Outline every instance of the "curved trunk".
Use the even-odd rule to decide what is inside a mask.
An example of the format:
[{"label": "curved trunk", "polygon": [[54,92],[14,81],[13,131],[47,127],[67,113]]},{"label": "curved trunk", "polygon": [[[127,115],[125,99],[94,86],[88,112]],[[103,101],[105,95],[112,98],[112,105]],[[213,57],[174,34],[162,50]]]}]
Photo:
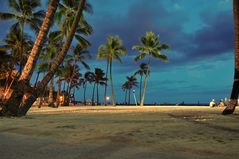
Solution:
[{"label": "curved trunk", "polygon": [[113,85],[112,72],[112,58],[110,61],[110,82],[112,97],[112,105],[115,106],[116,105],[115,101],[115,97]]},{"label": "curved trunk", "polygon": [[[78,6],[78,7],[73,23],[71,27],[70,33],[67,38],[60,52],[57,56],[51,68],[43,79],[37,86],[36,90],[32,96],[29,97],[29,99],[24,106],[25,107],[21,107],[20,110],[19,114],[21,115],[25,115],[41,92],[50,80],[52,78],[65,57],[73,39],[75,32],[79,22],[81,16],[85,5],[86,0],[81,0]],[[59,2],[58,0],[57,2]]]},{"label": "curved trunk", "polygon": [[104,103],[105,107],[107,104],[106,95],[107,97],[107,93],[108,79],[108,69],[109,63],[107,59],[106,73],[106,83],[104,91]]},{"label": "curved trunk", "polygon": [[[19,107],[23,97],[24,93],[29,86],[28,80],[29,81],[34,70],[40,51],[42,47],[43,42],[47,35],[52,22],[53,22],[54,15],[56,11],[59,1],[60,0],[51,0],[48,7],[46,15],[42,24],[36,40],[33,47],[23,71],[19,79],[18,85],[14,88],[12,93],[11,96],[6,103],[5,102],[2,111],[1,109],[0,115],[6,115],[15,116],[19,115]],[[30,104],[31,106],[34,102],[34,101]]]},{"label": "curved trunk", "polygon": [[145,105],[144,104],[145,96],[146,92],[147,82],[149,75],[149,67],[151,58],[149,54],[148,64],[147,65],[147,69],[144,82],[144,87],[142,95],[142,97],[140,105],[141,106]]},{"label": "curved trunk", "polygon": [[53,21],[54,15],[56,11],[59,1],[60,0],[51,0],[48,7],[46,14],[46,15],[39,31],[38,35],[36,39],[33,47],[26,63],[23,71],[19,79],[20,80],[25,80],[29,81],[35,68],[36,62],[38,58],[44,42],[44,39],[46,39],[48,32]]}]

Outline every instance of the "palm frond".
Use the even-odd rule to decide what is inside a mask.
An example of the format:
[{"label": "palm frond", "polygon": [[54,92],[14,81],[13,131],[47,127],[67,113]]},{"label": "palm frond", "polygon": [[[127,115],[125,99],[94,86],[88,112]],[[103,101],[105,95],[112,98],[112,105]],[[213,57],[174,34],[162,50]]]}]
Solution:
[{"label": "palm frond", "polygon": [[134,60],[137,61],[143,59],[146,55],[146,53],[141,53],[135,57]]}]

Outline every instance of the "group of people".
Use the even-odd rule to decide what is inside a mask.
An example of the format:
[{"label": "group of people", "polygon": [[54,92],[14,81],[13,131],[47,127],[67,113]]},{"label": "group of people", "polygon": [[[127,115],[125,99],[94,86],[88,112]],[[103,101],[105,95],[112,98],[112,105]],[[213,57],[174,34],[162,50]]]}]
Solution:
[{"label": "group of people", "polygon": [[222,98],[219,102],[219,103],[216,104],[214,99],[213,98],[209,104],[210,107],[216,107],[214,106],[223,107],[226,105],[227,105],[228,100],[226,99],[228,98],[225,98],[224,102]]}]

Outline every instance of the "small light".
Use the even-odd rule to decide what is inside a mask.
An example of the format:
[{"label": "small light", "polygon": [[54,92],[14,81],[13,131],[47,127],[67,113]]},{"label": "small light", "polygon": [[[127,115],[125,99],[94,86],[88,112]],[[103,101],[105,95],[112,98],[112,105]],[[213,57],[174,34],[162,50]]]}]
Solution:
[{"label": "small light", "polygon": [[106,100],[109,101],[110,99],[110,97],[108,96],[106,96]]}]

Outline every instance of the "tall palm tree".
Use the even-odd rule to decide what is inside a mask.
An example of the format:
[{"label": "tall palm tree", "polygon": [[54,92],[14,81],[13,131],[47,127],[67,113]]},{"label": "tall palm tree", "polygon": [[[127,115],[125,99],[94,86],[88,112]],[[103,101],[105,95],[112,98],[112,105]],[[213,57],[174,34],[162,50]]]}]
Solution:
[{"label": "tall palm tree", "polygon": [[126,86],[128,87],[126,87],[128,90],[128,104],[130,104],[130,100],[131,90],[134,88],[132,87],[137,87],[138,85],[138,84],[137,80],[135,76],[129,76],[125,77],[127,78],[126,84],[127,82]]},{"label": "tall palm tree", "polygon": [[65,75],[65,69],[63,65],[61,65],[58,69],[56,73],[57,78],[58,76],[57,85],[58,83],[57,95],[56,106],[58,107],[60,103],[61,88],[61,84],[64,79]]},{"label": "tall palm tree", "polygon": [[224,115],[232,114],[234,112],[235,108],[237,105],[238,96],[239,92],[239,1],[237,0],[233,0],[233,6],[234,24],[234,60],[234,80],[232,89],[231,94],[230,100],[227,106],[222,113]]},{"label": "tall palm tree", "polygon": [[141,40],[142,45],[137,45],[133,46],[133,49],[137,50],[141,53],[135,57],[135,61],[137,61],[143,59],[147,54],[148,58],[146,75],[144,81],[144,88],[141,101],[140,106],[143,106],[146,92],[147,81],[149,76],[149,68],[151,61],[152,57],[165,61],[169,60],[167,56],[162,54],[161,51],[169,48],[168,45],[164,44],[161,44],[159,41],[159,36],[157,36],[152,32],[147,32],[145,36],[141,37],[140,42]]},{"label": "tall palm tree", "polygon": [[[72,47],[73,53],[74,54],[67,57],[67,62],[71,63],[73,67],[72,70],[72,72],[76,72],[77,70],[75,69],[78,69],[78,65],[76,64],[80,63],[84,68],[88,70],[90,69],[89,65],[85,62],[86,59],[90,59],[91,57],[91,56],[88,50],[87,51],[85,47],[80,44],[79,44],[74,47]],[[73,75],[72,73],[72,77],[69,78],[69,85],[73,84],[72,83],[74,73]]]},{"label": "tall palm tree", "polygon": [[94,82],[95,78],[94,73],[89,71],[87,71],[84,75],[84,86],[83,84],[84,90],[84,105],[86,105],[86,97],[87,83],[88,83],[92,84],[90,83]]},{"label": "tall palm tree", "polygon": [[[125,55],[126,53],[126,49],[123,45],[122,41],[116,36],[108,36],[107,39],[107,43],[99,46],[98,50],[97,59],[106,59],[106,77],[108,80],[108,70],[109,68],[110,78],[110,84],[112,96],[112,104],[114,105],[116,104],[114,90],[113,86],[112,69],[112,61],[115,60],[121,62],[120,55]],[[106,106],[107,85],[107,82],[106,82],[104,94],[104,102]]]},{"label": "tall palm tree", "polygon": [[[34,30],[36,33],[39,29],[40,24],[41,26],[42,19],[44,16],[44,11],[42,10],[37,10],[38,7],[41,6],[41,1],[37,0],[8,0],[9,6],[14,12],[10,13],[11,12],[0,12],[0,20],[16,20],[16,22],[17,23],[13,24],[12,28],[19,28],[21,33],[20,34],[20,41],[21,41],[20,45],[21,49],[19,50],[20,54],[20,61],[22,61],[22,59],[21,59],[24,52],[23,48],[24,30],[26,24],[30,26],[30,28]],[[21,72],[24,65],[21,62],[20,65],[19,72]]]},{"label": "tall palm tree", "polygon": [[[45,45],[42,50],[43,53],[40,56],[47,61],[48,65],[48,70],[50,70],[52,63],[53,63],[57,53],[58,52],[61,45],[61,41],[62,37],[60,33],[60,31],[53,31],[55,32],[50,32],[47,37]],[[48,105],[50,106],[54,106],[54,101],[53,97],[54,87],[53,85],[54,81],[54,75],[50,82],[49,91]]]},{"label": "tall palm tree", "polygon": [[34,70],[36,63],[37,60],[39,56],[44,43],[47,36],[49,30],[53,22],[53,20],[59,1],[60,0],[50,0],[50,2],[47,9],[45,17],[41,26],[39,32],[37,36],[34,44],[28,59],[23,71],[19,79],[20,80],[26,81],[30,81],[30,79],[34,71]]},{"label": "tall palm tree", "polygon": [[106,85],[106,80],[108,80],[104,77],[105,75],[105,74],[103,70],[99,68],[95,68],[95,81],[94,81],[96,85],[97,101],[96,99],[97,106],[99,103],[99,87],[98,89],[99,85],[103,86]]},{"label": "tall palm tree", "polygon": [[127,80],[121,87],[124,92],[125,92],[124,103],[125,104],[127,104],[127,96],[129,84]]},{"label": "tall palm tree", "polygon": [[0,46],[0,49],[5,51],[9,53],[12,56],[13,62],[12,64],[15,65],[15,64],[19,66],[19,72],[21,72],[21,67],[24,66],[28,57],[28,55],[33,45],[33,43],[31,40],[30,36],[29,36],[26,34],[22,35],[21,30],[18,28],[12,28],[8,34],[7,34],[6,38],[1,40],[3,43],[4,44]]},{"label": "tall palm tree", "polygon": [[[77,11],[74,17],[74,19],[73,23],[71,27],[71,31],[67,37],[65,42],[60,52],[57,56],[55,62],[52,66],[50,71],[48,71],[48,72],[43,79],[37,86],[33,93],[29,96],[25,103],[25,104],[20,107],[19,106],[20,104],[18,98],[19,100],[19,95],[20,93],[23,97],[24,90],[21,89],[27,86],[23,83],[19,84],[18,89],[14,90],[15,94],[11,95],[11,99],[9,99],[6,104],[5,102],[3,109],[0,111],[0,115],[21,115],[19,116],[25,115],[37,98],[41,93],[44,89],[44,88],[53,76],[62,62],[69,48],[76,30],[85,5],[85,0],[81,0],[79,3]],[[44,35],[46,35],[49,29],[50,23],[54,15],[55,10],[59,1],[57,0],[51,0],[50,4],[49,5],[47,13],[42,25],[39,33],[37,39],[37,43],[35,43],[29,58],[27,63],[21,76],[20,79],[29,80],[31,76],[36,63],[36,59],[38,58],[41,47],[40,44],[42,44],[42,40],[41,39],[47,37]],[[18,91],[18,94],[15,92]]]},{"label": "tall palm tree", "polygon": [[142,89],[142,80],[144,75],[146,75],[147,71],[147,64],[143,63],[141,63],[139,68],[135,73],[134,75],[139,75],[140,77],[140,87],[139,96],[141,102],[142,93],[141,91]]}]

